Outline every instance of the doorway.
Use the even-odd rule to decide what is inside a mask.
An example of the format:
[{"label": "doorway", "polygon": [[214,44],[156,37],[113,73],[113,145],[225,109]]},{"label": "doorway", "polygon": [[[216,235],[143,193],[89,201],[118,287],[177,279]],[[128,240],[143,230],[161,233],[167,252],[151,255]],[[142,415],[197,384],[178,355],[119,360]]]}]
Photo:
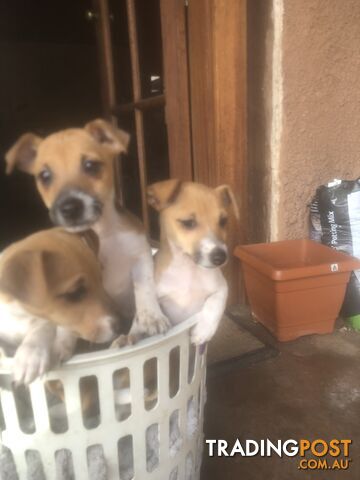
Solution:
[{"label": "doorway", "polygon": [[[169,177],[203,182],[211,186],[227,183],[232,187],[240,203],[241,224],[230,222],[230,244],[246,241],[247,218],[246,117],[246,0],[61,0],[29,2],[25,0],[14,0],[0,4],[0,48],[2,60],[2,87],[0,91],[0,153],[1,157],[21,134],[30,131],[42,136],[63,128],[78,127],[97,117],[104,117],[116,123],[132,135],[128,154],[116,162],[118,192],[123,204],[142,219],[151,237],[157,239],[158,233],[156,214],[148,208],[146,200],[146,185]],[[47,212],[35,190],[33,179],[19,171],[7,178],[2,167],[0,173],[0,248],[32,232],[50,225]],[[231,261],[227,272],[235,295],[241,290],[238,265]]]},{"label": "doorway", "polygon": [[86,17],[86,12],[91,6],[90,0],[38,0],[34,2],[22,0],[0,3],[0,41],[1,63],[0,114],[0,153],[2,160],[0,172],[0,249],[13,242],[35,231],[50,225],[47,211],[36,191],[33,179],[24,173],[16,172],[7,178],[4,172],[4,154],[21,134],[30,131],[43,136],[60,129],[84,124],[88,120],[102,115],[100,79],[97,57],[97,38],[93,27]]}]

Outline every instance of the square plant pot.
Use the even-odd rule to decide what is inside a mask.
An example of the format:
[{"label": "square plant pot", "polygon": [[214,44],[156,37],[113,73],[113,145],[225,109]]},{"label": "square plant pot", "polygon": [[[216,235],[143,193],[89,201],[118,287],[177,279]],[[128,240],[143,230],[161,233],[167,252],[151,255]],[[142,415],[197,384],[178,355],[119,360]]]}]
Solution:
[{"label": "square plant pot", "polygon": [[346,287],[352,270],[360,268],[360,260],[310,240],[302,239],[268,243],[236,246],[235,255],[241,260],[245,279],[245,286],[252,312],[255,318],[271,331],[279,341],[289,341],[308,334],[332,332],[344,298]]}]

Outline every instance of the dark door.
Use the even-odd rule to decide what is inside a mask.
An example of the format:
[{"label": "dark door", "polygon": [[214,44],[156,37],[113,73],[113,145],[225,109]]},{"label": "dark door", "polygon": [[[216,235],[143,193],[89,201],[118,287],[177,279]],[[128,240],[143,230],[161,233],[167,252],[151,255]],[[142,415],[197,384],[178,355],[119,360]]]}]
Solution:
[{"label": "dark door", "polygon": [[40,135],[46,135],[56,130],[73,126],[80,126],[90,119],[103,115],[97,52],[97,40],[93,25],[88,21],[86,13],[91,7],[91,0],[37,0],[33,2],[25,0],[0,1],[0,58],[1,64],[0,87],[0,187],[0,249],[11,242],[39,229],[50,225],[47,212],[36,192],[33,179],[23,173],[17,172],[7,178],[5,174],[3,158],[6,151],[21,134],[31,131]]}]

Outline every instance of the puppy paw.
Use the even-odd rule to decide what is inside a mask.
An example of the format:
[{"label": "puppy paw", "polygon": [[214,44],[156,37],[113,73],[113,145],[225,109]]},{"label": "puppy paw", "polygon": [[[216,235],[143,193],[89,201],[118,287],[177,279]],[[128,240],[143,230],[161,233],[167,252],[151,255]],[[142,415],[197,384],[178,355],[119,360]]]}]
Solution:
[{"label": "puppy paw", "polygon": [[132,335],[132,334],[125,335],[123,334],[118,337],[111,343],[110,348],[122,348],[128,346],[134,345],[139,339],[136,335]]},{"label": "puppy paw", "polygon": [[197,323],[193,328],[191,331],[191,343],[192,343],[198,346],[206,343],[209,342],[214,335],[217,329],[212,326],[207,325],[203,323]]},{"label": "puppy paw", "polygon": [[147,328],[150,335],[158,334],[162,334],[166,333],[169,329],[171,325],[169,320],[166,316],[161,313],[154,315],[148,316],[148,326]]},{"label": "puppy paw", "polygon": [[38,377],[40,377],[50,369],[52,365],[52,358],[51,351],[46,347],[29,344],[22,344],[17,350],[14,359],[14,381],[18,384],[29,384]]},{"label": "puppy paw", "polygon": [[69,346],[69,347],[62,348],[62,347],[57,350],[56,355],[57,362],[55,363],[59,364],[59,365],[68,360],[72,357],[74,353],[74,349]]},{"label": "puppy paw", "polygon": [[167,317],[161,312],[154,312],[147,310],[145,310],[138,313],[134,321],[132,331],[150,336],[158,334],[163,334],[167,332],[170,327],[170,323]]},{"label": "puppy paw", "polygon": [[58,342],[55,344],[54,351],[54,364],[55,362],[57,366],[68,360],[74,355],[74,353],[76,345],[76,338],[72,339],[74,340],[63,342]]}]

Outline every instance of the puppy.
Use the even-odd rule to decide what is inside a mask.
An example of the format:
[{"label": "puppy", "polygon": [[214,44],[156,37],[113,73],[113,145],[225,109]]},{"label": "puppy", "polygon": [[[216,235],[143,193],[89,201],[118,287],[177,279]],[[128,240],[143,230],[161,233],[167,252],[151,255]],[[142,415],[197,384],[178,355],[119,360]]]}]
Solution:
[{"label": "puppy", "polygon": [[116,206],[114,184],[113,158],[127,150],[129,135],[102,120],[96,120],[89,123],[82,129],[71,129],[58,132],[43,139],[29,133],[22,136],[6,154],[7,170],[8,175],[16,167],[34,176],[38,190],[49,211],[54,223],[72,232],[81,231],[90,227],[96,231],[100,240],[100,260],[104,269],[103,274],[105,289],[114,300],[123,313],[132,321],[136,310],[136,317],[131,331],[138,334],[152,334],[164,332],[168,329],[168,320],[161,311],[156,297],[151,250],[140,222],[122,208]]},{"label": "puppy", "polygon": [[226,245],[226,229],[230,206],[239,219],[238,208],[232,192],[229,186],[223,185],[213,189],[201,184],[176,180],[168,180],[150,185],[147,191],[149,204],[160,212],[160,248],[155,257],[155,274],[157,294],[163,311],[174,325],[193,316],[198,320],[192,331],[191,339],[194,344],[200,345],[210,340],[217,328],[225,309],[228,292],[227,284],[220,268],[228,261],[228,249]]},{"label": "puppy", "polygon": [[36,233],[19,242],[13,244],[4,250],[0,258],[0,339],[9,345],[17,348],[14,360],[14,380],[18,383],[29,383],[60,361],[68,359],[72,354],[78,337],[94,342],[101,343],[110,341],[119,334],[119,322],[113,305],[103,288],[100,266],[93,251],[84,241],[88,234],[83,233],[82,238],[57,228]]}]

